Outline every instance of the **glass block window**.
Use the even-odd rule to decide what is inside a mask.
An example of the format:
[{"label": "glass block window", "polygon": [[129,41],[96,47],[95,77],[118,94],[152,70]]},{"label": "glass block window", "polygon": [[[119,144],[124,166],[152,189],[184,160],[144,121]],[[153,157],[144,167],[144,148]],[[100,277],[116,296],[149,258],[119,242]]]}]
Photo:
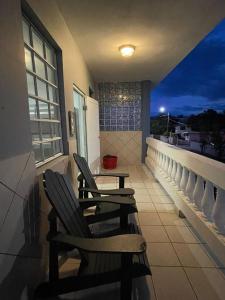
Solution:
[{"label": "glass block window", "polygon": [[61,130],[60,107],[60,100],[58,94],[58,84],[56,58],[56,51],[32,24],[27,19],[23,18],[23,29],[24,45],[28,95],[29,112],[30,116],[33,151],[34,149],[36,163],[42,163],[61,154],[62,154],[62,137]]}]

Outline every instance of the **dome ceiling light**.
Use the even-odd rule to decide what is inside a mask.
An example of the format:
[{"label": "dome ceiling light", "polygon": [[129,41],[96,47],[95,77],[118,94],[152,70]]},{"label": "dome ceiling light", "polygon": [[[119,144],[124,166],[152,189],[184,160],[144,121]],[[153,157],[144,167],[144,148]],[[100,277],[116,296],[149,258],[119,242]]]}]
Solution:
[{"label": "dome ceiling light", "polygon": [[135,48],[135,46],[131,45],[123,45],[119,47],[119,50],[122,56],[126,57],[130,57],[134,54]]}]

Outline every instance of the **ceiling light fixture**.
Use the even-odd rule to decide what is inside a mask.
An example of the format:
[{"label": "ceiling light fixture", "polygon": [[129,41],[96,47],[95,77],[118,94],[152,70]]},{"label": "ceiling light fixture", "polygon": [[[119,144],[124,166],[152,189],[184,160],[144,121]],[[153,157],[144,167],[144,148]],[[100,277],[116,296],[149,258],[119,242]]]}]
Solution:
[{"label": "ceiling light fixture", "polygon": [[131,45],[123,45],[119,47],[119,50],[122,56],[127,57],[129,57],[133,55],[135,50],[135,46]]}]

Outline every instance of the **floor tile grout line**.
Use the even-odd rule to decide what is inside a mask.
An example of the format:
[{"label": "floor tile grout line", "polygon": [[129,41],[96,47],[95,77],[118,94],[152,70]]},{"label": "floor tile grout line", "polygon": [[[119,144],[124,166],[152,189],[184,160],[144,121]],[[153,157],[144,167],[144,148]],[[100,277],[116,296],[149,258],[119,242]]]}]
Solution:
[{"label": "floor tile grout line", "polygon": [[[187,279],[194,294],[196,298],[197,299],[198,299],[197,295],[194,289],[192,284],[191,283],[185,270],[180,259],[174,246],[171,240],[171,245],[174,251],[181,266],[181,267],[183,270],[185,274],[186,278]],[[166,232],[168,235],[167,231]]]}]

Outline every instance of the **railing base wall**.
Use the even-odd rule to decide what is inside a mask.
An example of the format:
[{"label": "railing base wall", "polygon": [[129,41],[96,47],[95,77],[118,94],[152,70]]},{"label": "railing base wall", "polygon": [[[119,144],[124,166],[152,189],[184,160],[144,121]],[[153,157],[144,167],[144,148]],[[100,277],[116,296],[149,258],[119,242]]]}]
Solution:
[{"label": "railing base wall", "polygon": [[218,233],[215,227],[212,223],[207,220],[203,213],[197,210],[192,203],[189,202],[186,197],[169,178],[155,163],[148,155],[145,161],[145,163],[149,170],[159,182],[174,202],[178,212],[181,211],[185,216],[190,224],[194,229],[199,236],[202,241],[205,242],[212,253],[215,257],[219,267],[225,267],[225,238],[223,234]]}]

